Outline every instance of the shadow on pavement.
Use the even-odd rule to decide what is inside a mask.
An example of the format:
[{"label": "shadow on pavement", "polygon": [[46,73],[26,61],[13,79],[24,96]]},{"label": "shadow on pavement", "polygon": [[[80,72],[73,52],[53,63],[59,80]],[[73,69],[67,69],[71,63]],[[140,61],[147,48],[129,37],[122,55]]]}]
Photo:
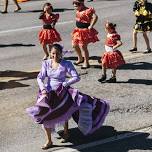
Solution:
[{"label": "shadow on pavement", "polygon": [[128,70],[136,70],[140,69],[147,70],[152,70],[152,64],[147,62],[135,62],[133,63],[128,63],[120,67],[119,69]]},{"label": "shadow on pavement", "polygon": [[[37,76],[39,72],[31,72],[15,71],[8,70],[4,71],[0,71],[0,78],[4,78],[1,80],[5,80],[5,76],[6,77],[7,77],[6,79],[8,79],[8,77],[12,77],[14,78],[10,78],[12,79],[6,82],[2,81],[4,82],[0,82],[0,90],[7,89],[15,88],[20,87],[27,87],[30,85],[23,84],[19,82],[16,82],[19,81],[33,79],[35,79]],[[17,77],[17,80],[16,79]]]},{"label": "shadow on pavement", "polygon": [[0,77],[23,77],[22,81],[23,80],[33,79],[36,78],[39,72],[31,72],[17,71],[8,70],[4,71],[0,71]]},{"label": "shadow on pavement", "polygon": [[143,133],[134,137],[132,137],[120,140],[121,141],[110,142],[112,143],[102,145],[97,147],[96,149],[96,147],[80,150],[82,152],[93,152],[91,151],[96,152],[124,152],[137,151],[135,152],[148,151],[146,150],[151,151],[152,149],[152,139],[151,139],[147,137],[151,134],[147,133],[144,133],[143,131]]},{"label": "shadow on pavement", "polygon": [[152,80],[140,79],[130,79],[126,82],[122,81],[117,81],[117,83],[128,83],[135,84],[139,84],[152,85]]},{"label": "shadow on pavement", "polygon": [[7,82],[0,82],[0,90],[9,89],[20,87],[27,87],[30,85],[23,84],[19,82],[13,81],[15,80],[11,80]]},{"label": "shadow on pavement", "polygon": [[121,1],[119,0],[94,0],[97,1]]},{"label": "shadow on pavement", "polygon": [[[95,60],[100,61],[101,57],[99,56],[91,56],[90,55],[89,60]],[[76,56],[72,56],[68,57],[64,57],[64,59],[69,60],[73,60],[71,61],[75,60],[74,61],[78,59]]]},{"label": "shadow on pavement", "polygon": [[[90,55],[89,60],[93,60],[98,61],[99,64],[93,65],[90,64],[90,68],[93,68],[102,69],[101,64],[100,66],[101,62],[101,57],[99,56],[91,56]],[[77,57],[71,56],[69,57],[64,57],[65,60],[76,61],[77,59]],[[80,66],[82,65],[77,65]]]},{"label": "shadow on pavement", "polygon": [[[2,78],[2,83],[0,79],[0,90],[7,89],[9,89],[19,87],[26,87],[30,85],[23,84],[19,82],[16,81],[21,81],[26,80],[33,79],[37,78],[37,74],[38,76],[39,71],[33,72],[15,71],[8,70],[4,71],[0,71],[0,78]],[[86,72],[79,72],[80,77],[81,75],[85,75],[89,73]],[[69,77],[68,75],[67,78]],[[6,83],[5,81],[6,79]]]},{"label": "shadow on pavement", "polygon": [[65,60],[69,60],[71,61],[75,60],[73,61],[77,60],[77,57],[69,56],[71,57],[64,57]]},{"label": "shadow on pavement", "polygon": [[[70,135],[69,142],[73,144],[72,147],[70,144],[69,146],[65,145],[65,147],[70,147],[75,149],[78,147],[75,147],[82,144],[86,144],[100,140],[105,139],[112,137],[113,137],[114,140],[105,144],[99,145],[92,147],[80,149],[77,149],[82,152],[99,152],[103,151],[108,152],[127,152],[130,150],[152,150],[152,139],[151,139],[147,137],[151,134],[144,132],[140,132],[122,131],[117,131],[113,128],[115,127],[107,126],[103,126],[97,131],[93,134],[91,135],[85,136],[76,128],[70,129]],[[63,131],[60,131],[59,134],[62,138],[63,134]],[[121,135],[126,134],[123,136]],[[120,134],[121,136],[121,137],[119,136]],[[134,136],[131,136],[132,135]]]},{"label": "shadow on pavement", "polygon": [[69,11],[73,11],[75,9],[62,8],[56,8],[52,11],[55,12],[62,12]]},{"label": "shadow on pavement", "polygon": [[[75,128],[69,129],[69,133],[70,137],[69,138],[69,142],[73,144],[74,146],[82,144],[84,144],[98,140],[99,140],[113,136],[117,135],[117,131],[113,129],[115,128],[114,127],[108,126],[104,126],[102,127],[98,130],[92,134],[90,135],[84,136],[80,131],[78,128]],[[59,131],[59,134],[62,138],[63,136],[63,131]]]},{"label": "shadow on pavement", "polygon": [[32,44],[26,44],[20,43],[16,43],[14,44],[0,44],[0,48],[9,47],[32,47],[36,45]]},{"label": "shadow on pavement", "polygon": [[[69,11],[73,11],[75,9],[62,8],[54,8],[53,12],[62,12]],[[35,10],[21,11],[17,13],[36,13],[44,11],[41,9],[39,10]]]}]

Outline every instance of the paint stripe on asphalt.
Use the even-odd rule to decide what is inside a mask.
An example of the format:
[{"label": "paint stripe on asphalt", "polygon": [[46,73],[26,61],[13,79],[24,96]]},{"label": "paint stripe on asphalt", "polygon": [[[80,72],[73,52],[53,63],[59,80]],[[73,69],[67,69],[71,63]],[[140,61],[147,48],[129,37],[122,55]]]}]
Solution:
[{"label": "paint stripe on asphalt", "polygon": [[[26,27],[14,29],[7,30],[1,31],[0,30],[0,34],[10,33],[23,31],[27,31],[39,28],[43,27],[41,26],[34,26],[32,27]],[[57,23],[58,25],[69,24],[75,22],[73,20],[69,21],[61,22]]]},{"label": "paint stripe on asphalt", "polygon": [[150,133],[152,131],[152,127],[147,127],[147,128],[135,130],[131,132],[123,134],[122,134],[115,136],[105,139],[96,141],[89,143],[76,146],[75,146],[72,148],[65,148],[57,150],[52,150],[55,152],[79,152],[79,150],[83,150],[84,149],[93,147],[109,143],[125,139],[140,135],[146,133]]}]

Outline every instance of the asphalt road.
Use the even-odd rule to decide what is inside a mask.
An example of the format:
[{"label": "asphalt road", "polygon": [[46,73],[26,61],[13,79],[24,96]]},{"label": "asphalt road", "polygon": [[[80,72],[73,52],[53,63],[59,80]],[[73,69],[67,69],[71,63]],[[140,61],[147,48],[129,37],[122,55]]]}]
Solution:
[{"label": "asphalt road", "polygon": [[[88,70],[81,70],[80,67],[76,67],[81,77],[81,81],[73,86],[76,87],[81,91],[91,95],[109,100],[111,108],[110,112],[102,128],[97,132],[91,136],[84,137],[79,131],[75,123],[71,119],[70,124],[70,142],[66,144],[62,144],[54,137],[54,143],[56,147],[48,151],[63,150],[68,147],[84,145],[84,148],[78,149],[76,151],[81,151],[96,152],[100,151],[109,152],[120,152],[151,151],[151,131],[148,132],[142,131],[143,133],[133,137],[97,145],[87,148],[87,143],[108,139],[116,136],[120,134],[130,133],[133,134],[142,128],[146,128],[152,125],[151,119],[152,111],[152,97],[151,93],[152,87],[152,54],[145,55],[142,53],[145,49],[145,44],[141,35],[139,35],[139,52],[132,54],[127,51],[132,47],[132,27],[134,23],[134,18],[132,12],[133,1],[123,0],[116,0],[112,1],[108,0],[96,0],[95,2],[87,3],[88,6],[92,6],[96,9],[99,19],[95,27],[99,32],[100,42],[89,45],[90,58],[91,68]],[[37,152],[41,151],[40,147],[45,141],[44,135],[41,126],[34,124],[25,112],[25,108],[34,104],[38,87],[35,79],[40,68],[43,55],[42,49],[38,41],[38,32],[41,27],[41,23],[38,19],[39,13],[41,12],[44,1],[29,1],[25,3],[21,3],[22,11],[19,13],[13,13],[14,5],[10,2],[8,14],[0,14],[1,23],[0,24],[0,104],[0,151],[5,152]],[[118,71],[117,84],[100,83],[96,80],[101,77],[101,70],[97,60],[104,51],[104,41],[105,37],[104,24],[107,19],[117,24],[117,31],[121,34],[123,45],[120,49],[124,55],[127,63]],[[56,27],[61,34],[65,48],[72,49],[71,44],[71,38],[70,34],[75,25],[75,12],[74,12],[71,0],[50,0],[54,7],[56,12],[60,13],[60,20]],[[72,61],[76,60],[76,54],[73,53],[65,58]],[[62,127],[58,127],[57,131],[62,130]],[[108,78],[112,74],[108,71]],[[150,32],[149,36],[152,41],[152,36]],[[2,10],[2,5],[0,5],[0,10]]]}]

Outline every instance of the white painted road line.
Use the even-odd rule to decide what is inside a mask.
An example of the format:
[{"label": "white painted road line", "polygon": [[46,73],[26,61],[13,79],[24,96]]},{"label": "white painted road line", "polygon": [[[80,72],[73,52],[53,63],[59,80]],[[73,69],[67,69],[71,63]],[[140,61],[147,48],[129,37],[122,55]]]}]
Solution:
[{"label": "white painted road line", "polygon": [[128,133],[122,134],[115,136],[105,139],[96,141],[90,143],[84,144],[77,146],[76,146],[72,148],[65,148],[57,150],[52,150],[55,152],[80,152],[78,151],[84,149],[97,146],[113,142],[129,138],[140,135],[146,133],[150,133],[152,131],[152,127],[147,127],[147,128],[136,130],[135,130],[131,132],[131,131]]},{"label": "white painted road line", "polygon": [[[0,34],[10,33],[24,31],[29,31],[35,29],[41,28],[43,26],[34,26],[32,27],[25,27],[21,28],[13,29],[8,30],[0,31]],[[69,24],[75,22],[73,20],[69,21],[61,22],[57,23],[58,25]]]}]

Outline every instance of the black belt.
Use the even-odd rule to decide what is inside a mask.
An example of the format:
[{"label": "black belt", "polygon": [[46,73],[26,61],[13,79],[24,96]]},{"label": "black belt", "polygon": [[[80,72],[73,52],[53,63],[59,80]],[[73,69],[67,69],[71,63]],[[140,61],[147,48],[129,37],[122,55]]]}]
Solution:
[{"label": "black belt", "polygon": [[84,23],[76,21],[76,27],[81,28],[88,28],[90,25],[90,23]]},{"label": "black belt", "polygon": [[52,26],[50,24],[46,24],[42,26],[44,27],[42,28],[47,29],[52,29]]}]

